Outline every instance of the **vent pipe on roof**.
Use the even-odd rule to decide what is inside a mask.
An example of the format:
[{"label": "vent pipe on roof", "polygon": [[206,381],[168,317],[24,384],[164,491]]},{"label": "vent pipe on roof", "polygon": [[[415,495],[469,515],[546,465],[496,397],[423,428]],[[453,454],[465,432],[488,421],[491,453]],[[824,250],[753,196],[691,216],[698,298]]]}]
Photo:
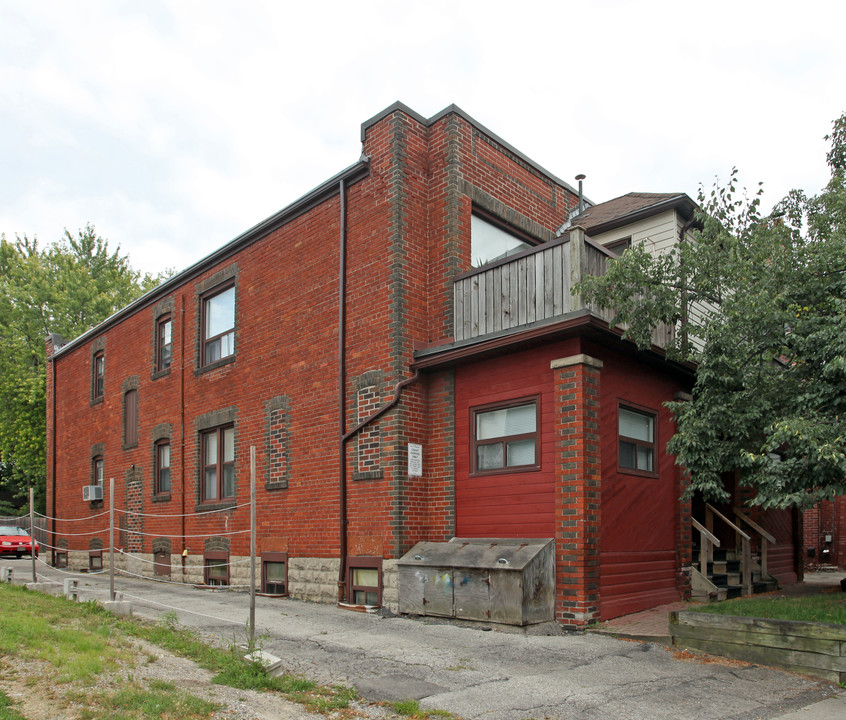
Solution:
[{"label": "vent pipe on roof", "polygon": [[584,211],[583,180],[587,177],[583,174],[578,174],[575,178],[578,182],[578,211],[581,216]]}]

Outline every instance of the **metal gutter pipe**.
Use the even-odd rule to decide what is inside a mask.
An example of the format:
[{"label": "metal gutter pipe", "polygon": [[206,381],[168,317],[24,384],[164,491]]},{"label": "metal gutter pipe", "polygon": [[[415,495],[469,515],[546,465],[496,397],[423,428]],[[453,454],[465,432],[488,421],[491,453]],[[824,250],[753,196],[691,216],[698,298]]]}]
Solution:
[{"label": "metal gutter pipe", "polygon": [[343,176],[339,181],[340,219],[339,254],[339,291],[338,342],[338,384],[339,424],[339,555],[338,602],[343,602],[346,594],[346,576],[345,569],[347,554],[347,502],[346,485],[347,481],[346,464],[346,439],[344,434],[346,425],[345,389],[346,381],[346,361],[345,352],[346,334],[345,329],[346,307],[346,193],[345,180]]},{"label": "metal gutter pipe", "polygon": [[345,352],[346,336],[345,324],[346,314],[346,192],[345,179],[341,178],[339,182],[340,214],[339,259],[338,372],[339,436],[339,553],[338,603],[346,602],[346,562],[348,553],[347,512],[347,477],[346,442],[398,404],[403,388],[416,381],[420,376],[420,371],[416,369],[413,376],[400,381],[395,385],[392,399],[348,432],[346,430],[346,356]]}]

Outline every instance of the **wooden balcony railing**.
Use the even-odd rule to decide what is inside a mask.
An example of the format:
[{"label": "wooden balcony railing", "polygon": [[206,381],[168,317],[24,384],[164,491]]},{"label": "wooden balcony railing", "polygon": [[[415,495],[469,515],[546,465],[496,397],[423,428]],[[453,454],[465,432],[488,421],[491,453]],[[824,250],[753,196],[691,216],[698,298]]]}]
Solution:
[{"label": "wooden balcony railing", "polygon": [[[572,288],[585,277],[604,274],[608,259],[616,255],[586,236],[581,227],[573,227],[564,237],[459,276],[454,282],[454,335],[456,343],[495,333],[518,331],[539,323],[550,322],[579,310],[588,309],[609,323],[614,314],[612,310],[598,310],[584,303],[579,295],[572,294]],[[662,347],[673,329],[663,325],[653,332],[653,343]]]}]

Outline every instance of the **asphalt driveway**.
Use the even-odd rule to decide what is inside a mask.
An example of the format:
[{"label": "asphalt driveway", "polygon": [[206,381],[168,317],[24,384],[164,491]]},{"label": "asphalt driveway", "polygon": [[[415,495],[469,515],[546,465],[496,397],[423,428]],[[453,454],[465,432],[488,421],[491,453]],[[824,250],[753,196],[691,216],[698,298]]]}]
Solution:
[{"label": "asphalt driveway", "polygon": [[[751,720],[779,717],[839,693],[837,688],[828,683],[759,666],[727,661],[709,661],[653,643],[621,640],[595,633],[573,634],[560,632],[554,627],[524,631],[482,624],[474,625],[353,612],[328,605],[258,597],[256,619],[260,647],[281,659],[285,670],[326,683],[346,683],[355,686],[363,697],[374,700],[418,699],[423,708],[447,710],[469,720],[518,720],[548,718],[591,720],[674,718]],[[192,627],[224,644],[244,642],[249,611],[249,594],[117,577],[116,588],[135,615],[155,619],[174,611],[181,625]],[[108,576],[79,576],[80,599],[108,600]],[[0,559],[0,566],[14,566],[16,583],[31,580],[30,562]],[[39,579],[58,590],[65,575],[39,564]],[[807,709],[802,718],[826,717]]]}]

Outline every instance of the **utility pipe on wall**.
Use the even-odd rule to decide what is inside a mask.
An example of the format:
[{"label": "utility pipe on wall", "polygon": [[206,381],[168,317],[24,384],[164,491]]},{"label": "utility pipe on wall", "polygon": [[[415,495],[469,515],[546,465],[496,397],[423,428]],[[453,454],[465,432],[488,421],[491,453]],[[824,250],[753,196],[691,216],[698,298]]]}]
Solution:
[{"label": "utility pipe on wall", "polygon": [[339,440],[339,556],[338,601],[342,603],[346,594],[346,582],[345,569],[347,553],[346,443],[344,438],[346,423],[345,392],[346,379],[345,354],[346,335],[345,330],[346,304],[346,289],[345,285],[346,267],[346,194],[345,180],[341,179],[339,183],[340,214],[339,261],[339,307],[338,330],[338,370]]},{"label": "utility pipe on wall", "polygon": [[338,370],[339,440],[339,553],[338,603],[346,601],[346,564],[348,553],[347,475],[346,446],[348,441],[398,404],[403,389],[417,380],[421,374],[416,368],[413,376],[400,381],[395,385],[392,399],[352,429],[346,432],[346,356],[345,352],[346,336],[345,326],[346,310],[346,195],[345,181],[341,179],[339,184],[340,204],[339,275],[339,311],[338,348],[339,366]]}]

